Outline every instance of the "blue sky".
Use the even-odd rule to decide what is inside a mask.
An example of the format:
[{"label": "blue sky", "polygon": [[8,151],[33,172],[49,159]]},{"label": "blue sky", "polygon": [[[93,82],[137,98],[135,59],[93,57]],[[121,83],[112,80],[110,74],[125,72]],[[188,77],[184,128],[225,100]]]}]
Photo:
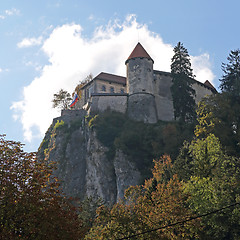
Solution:
[{"label": "blue sky", "polygon": [[217,87],[222,74],[221,63],[225,62],[230,51],[240,47],[239,18],[240,1],[236,0],[204,0],[200,1],[190,0],[159,0],[151,1],[133,0],[129,1],[91,0],[87,1],[77,0],[43,0],[39,1],[27,0],[10,0],[0,2],[0,41],[1,45],[0,70],[0,106],[1,110],[0,125],[0,134],[6,134],[8,139],[16,140],[26,144],[25,149],[29,151],[36,151],[53,117],[57,117],[60,113],[50,107],[53,94],[62,88],[72,92],[75,86],[90,73],[96,75],[102,71],[108,72],[125,76],[125,61],[139,40],[155,61],[154,69],[158,70],[169,71],[173,47],[180,41],[184,44],[192,58],[192,65],[198,80],[202,81],[209,80]]}]

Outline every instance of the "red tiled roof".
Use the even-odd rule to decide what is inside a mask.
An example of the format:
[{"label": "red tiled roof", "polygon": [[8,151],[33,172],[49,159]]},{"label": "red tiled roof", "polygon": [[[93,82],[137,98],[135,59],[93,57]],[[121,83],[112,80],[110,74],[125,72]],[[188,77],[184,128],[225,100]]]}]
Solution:
[{"label": "red tiled roof", "polygon": [[125,63],[125,65],[128,61],[129,60],[135,58],[146,58],[152,60],[154,62],[153,60],[147,52],[139,42],[138,43],[128,58]]},{"label": "red tiled roof", "polygon": [[100,74],[95,77],[89,82],[87,82],[84,86],[83,85],[81,89],[83,89],[87,86],[91,84],[92,84],[93,81],[97,80],[101,80],[105,81],[112,82],[124,85],[126,85],[126,77],[124,77],[112,74],[101,72]]},{"label": "red tiled roof", "polygon": [[124,77],[112,74],[102,72],[93,79],[97,80],[95,79],[103,80],[111,82],[119,83],[120,84],[124,84],[125,86],[126,82],[126,77]]},{"label": "red tiled roof", "polygon": [[215,90],[216,90],[214,86],[207,80],[204,82],[204,86],[205,85]]}]

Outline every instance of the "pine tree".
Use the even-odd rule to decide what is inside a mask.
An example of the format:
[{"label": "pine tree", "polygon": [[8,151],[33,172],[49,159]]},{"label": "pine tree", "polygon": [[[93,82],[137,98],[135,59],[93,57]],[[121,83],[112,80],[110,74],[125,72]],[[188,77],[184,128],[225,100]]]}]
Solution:
[{"label": "pine tree", "polygon": [[192,78],[194,78],[193,71],[191,67],[190,58],[187,49],[183,47],[183,44],[179,41],[177,45],[174,49],[174,55],[171,61],[172,61],[171,67],[172,81],[173,83],[171,88],[173,100],[174,111],[175,119],[179,119],[180,121],[187,122],[192,122],[195,117],[195,102],[194,98],[195,94],[195,90],[192,87]]},{"label": "pine tree", "polygon": [[222,91],[227,92],[234,96],[240,96],[240,50],[238,49],[234,51],[231,51],[227,59],[230,62],[226,64],[224,62],[222,65],[222,69],[224,73],[223,78],[219,80],[221,81],[220,87]]}]

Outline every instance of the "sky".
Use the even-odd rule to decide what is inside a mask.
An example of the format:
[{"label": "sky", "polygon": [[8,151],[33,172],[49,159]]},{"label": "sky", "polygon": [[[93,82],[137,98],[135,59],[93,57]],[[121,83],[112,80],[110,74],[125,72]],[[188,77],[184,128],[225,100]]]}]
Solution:
[{"label": "sky", "polygon": [[5,0],[0,3],[0,109],[0,134],[6,134],[6,139],[19,141],[25,145],[24,150],[36,152],[45,134],[54,117],[60,116],[59,110],[52,108],[53,94],[58,92],[61,88],[72,93],[76,85],[91,73],[94,77],[101,72],[106,72],[123,76],[126,75],[125,61],[139,41],[154,60],[154,70],[170,71],[171,58],[173,54],[173,49],[179,41],[186,47],[191,58],[192,67],[197,79],[202,82],[209,80],[219,91],[219,80],[222,76],[221,64],[227,62],[227,57],[231,51],[240,48],[239,14],[240,0],[181,0],[151,0],[147,1],[139,0],[123,0],[119,1],[109,0],[43,0],[39,1],[29,0]]}]

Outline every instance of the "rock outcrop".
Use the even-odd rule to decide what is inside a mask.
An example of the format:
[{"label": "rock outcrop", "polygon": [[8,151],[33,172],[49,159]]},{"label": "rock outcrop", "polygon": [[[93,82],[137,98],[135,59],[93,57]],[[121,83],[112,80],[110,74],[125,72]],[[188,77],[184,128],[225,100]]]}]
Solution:
[{"label": "rock outcrop", "polygon": [[38,155],[48,161],[53,161],[57,163],[57,168],[54,174],[62,181],[63,191],[69,196],[83,199],[87,196],[95,199],[100,198],[106,203],[111,205],[118,201],[118,199],[123,198],[125,189],[132,185],[139,184],[140,178],[140,173],[135,166],[121,150],[116,150],[114,157],[110,159],[107,155],[109,149],[106,147],[97,139],[95,130],[88,127],[88,124],[85,120],[85,112],[79,110],[70,114],[62,114],[62,116],[53,120],[52,124],[48,130],[42,143],[39,149]]}]

